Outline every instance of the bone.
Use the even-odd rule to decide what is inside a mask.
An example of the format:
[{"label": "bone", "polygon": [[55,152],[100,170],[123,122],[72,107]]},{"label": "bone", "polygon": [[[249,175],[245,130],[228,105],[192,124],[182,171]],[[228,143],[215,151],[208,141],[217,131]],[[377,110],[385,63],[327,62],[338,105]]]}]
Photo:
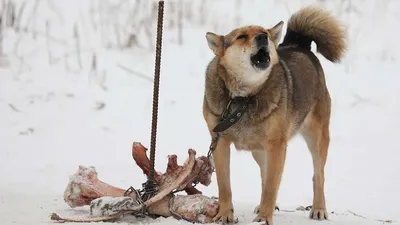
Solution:
[{"label": "bone", "polygon": [[[68,205],[72,208],[85,205],[89,205],[91,201],[104,196],[118,197],[123,196],[125,190],[113,186],[99,180],[97,176],[97,173],[94,167],[85,167],[81,165],[76,173],[70,177],[70,181],[64,193],[64,199]],[[195,161],[195,157],[196,153],[193,149],[189,149],[189,158],[183,166],[174,167],[179,169],[171,169],[166,173],[157,176],[162,183],[159,183],[159,191],[156,195],[145,202],[145,206],[149,206],[155,202],[160,200],[180,186],[182,186],[182,182],[191,174]],[[134,148],[133,155],[140,157],[134,158],[137,163],[141,167],[143,171],[146,171],[147,165],[142,162],[147,162],[147,157],[143,157],[141,145],[134,144]],[[130,210],[139,210],[143,206],[139,206]],[[135,149],[135,145],[140,148]]]},{"label": "bone", "polygon": [[[90,204],[90,213],[93,218],[83,219],[78,219],[64,218],[54,213],[50,219],[63,222],[90,222],[105,221],[117,219],[125,213],[140,211],[144,205],[151,214],[167,217],[173,216],[190,221],[204,223],[211,222],[213,217],[217,214],[218,202],[214,199],[202,195],[193,185],[199,183],[208,186],[211,182],[211,175],[213,171],[208,163],[207,158],[203,156],[195,159],[196,151],[189,148],[188,153],[189,157],[182,166],[177,164],[177,155],[168,155],[168,164],[165,173],[155,172],[155,180],[158,185],[158,190],[157,194],[142,204],[139,203],[136,194],[132,193],[128,196],[124,196],[125,190],[106,183],[98,179],[96,169],[92,167],[79,166],[78,171],[70,176],[70,180],[64,193],[64,200],[72,208]],[[147,149],[140,142],[134,142],[132,146],[132,156],[137,165],[140,167],[144,174],[148,175],[150,171],[150,161],[146,155]],[[183,190],[189,195],[170,195],[175,192]]]},{"label": "bone", "polygon": [[[80,165],[77,172],[71,176],[68,184],[64,192],[64,201],[72,208],[89,205],[91,201],[98,198],[103,196],[107,196],[116,197],[123,196],[125,190],[111,185],[104,182],[98,179],[96,171],[94,167],[87,167]],[[134,197],[134,192],[129,196]]]},{"label": "bone", "polygon": [[160,200],[183,184],[181,183],[191,174],[192,170],[193,167],[195,163],[195,159],[196,151],[192,149],[189,149],[189,158],[182,167],[178,167],[182,170],[175,170],[170,173],[166,173],[166,175],[171,175],[169,176],[165,176],[165,178],[164,183],[160,184],[160,190],[155,196],[151,198],[147,201],[145,203],[146,206],[149,206],[155,202]]},{"label": "bone", "polygon": [[[193,183],[200,183],[207,187],[211,182],[211,178],[213,171],[212,167],[208,164],[208,160],[206,156],[202,156],[195,159],[195,164],[190,174],[182,183],[176,190],[184,190],[188,194],[201,194],[203,193],[193,186]],[[157,183],[162,185],[164,184],[168,185],[169,182],[168,179],[175,179],[175,177],[185,169],[177,164],[177,155],[168,155],[168,162],[166,172],[163,174],[159,172],[155,171],[155,179]],[[142,170],[145,175],[149,175],[150,167],[150,161],[146,154],[148,149],[139,142],[134,142],[132,148],[132,154],[133,158],[136,163]]]},{"label": "bone", "polygon": [[200,194],[194,194],[192,195],[178,195],[174,198],[170,208],[171,213],[180,219],[182,219],[190,222],[203,223],[213,223],[213,218],[217,215],[219,206],[218,202],[215,198],[211,198]]},{"label": "bone", "polygon": [[123,213],[116,214],[112,216],[105,216],[93,218],[80,219],[72,218],[68,218],[62,217],[55,213],[52,213],[50,219],[61,223],[70,222],[79,223],[98,222],[103,222],[117,219],[122,216]]}]

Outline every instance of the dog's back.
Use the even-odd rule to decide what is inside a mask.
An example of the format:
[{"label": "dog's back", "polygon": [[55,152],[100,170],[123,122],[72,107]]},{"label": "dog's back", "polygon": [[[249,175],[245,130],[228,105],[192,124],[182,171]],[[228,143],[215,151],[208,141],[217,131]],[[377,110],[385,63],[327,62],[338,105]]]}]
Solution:
[{"label": "dog's back", "polygon": [[313,40],[316,43],[318,52],[331,62],[339,62],[345,52],[345,48],[344,33],[336,19],[326,12],[314,7],[308,7],[297,12],[289,19],[286,34],[283,41],[279,46],[277,50],[281,63],[281,65],[287,74],[287,80],[289,87],[289,93],[288,100],[290,112],[296,119],[295,124],[300,125],[313,107],[317,106],[319,111],[323,110],[330,111],[330,97],[326,85],[324,72],[319,60],[311,50],[311,44]]}]

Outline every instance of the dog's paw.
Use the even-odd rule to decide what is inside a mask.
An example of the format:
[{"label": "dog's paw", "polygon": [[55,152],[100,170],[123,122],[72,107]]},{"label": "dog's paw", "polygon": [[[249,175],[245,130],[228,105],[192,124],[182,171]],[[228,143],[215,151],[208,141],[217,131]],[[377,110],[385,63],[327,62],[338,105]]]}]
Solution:
[{"label": "dog's paw", "polygon": [[272,216],[270,217],[265,217],[263,216],[259,215],[253,219],[253,222],[264,222],[264,225],[273,225],[273,220]]},{"label": "dog's paw", "polygon": [[310,214],[309,215],[310,219],[317,220],[328,220],[328,214],[325,208],[311,208]]},{"label": "dog's paw", "polygon": [[234,210],[232,209],[228,209],[226,210],[219,210],[218,214],[213,218],[213,222],[219,223],[226,224],[238,223],[238,218],[235,218],[234,215]]},{"label": "dog's paw", "polygon": [[[254,210],[254,212],[253,210],[254,214],[258,214],[260,210],[259,211],[260,205],[257,205]],[[275,206],[275,210],[280,211],[280,208],[277,206]]]}]

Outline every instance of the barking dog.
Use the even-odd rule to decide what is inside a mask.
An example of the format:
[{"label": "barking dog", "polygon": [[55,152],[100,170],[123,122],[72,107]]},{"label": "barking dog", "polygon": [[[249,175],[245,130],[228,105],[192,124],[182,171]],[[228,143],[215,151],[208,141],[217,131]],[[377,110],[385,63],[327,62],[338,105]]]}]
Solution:
[{"label": "barking dog", "polygon": [[[328,219],[325,202],[324,185],[324,171],[330,139],[329,132],[331,101],[326,85],[324,71],[318,59],[311,50],[311,41],[315,42],[319,53],[333,63],[340,62],[346,51],[345,33],[340,23],[329,12],[316,7],[310,6],[300,10],[290,17],[283,42],[279,44],[282,31],[283,21],[268,29],[258,26],[249,26],[237,28],[225,36],[207,32],[206,37],[209,48],[216,54],[207,67],[206,72],[203,114],[211,135],[221,134],[213,152],[213,156],[219,192],[219,213],[213,220],[228,223],[235,221],[230,182],[230,146],[233,142],[236,149],[250,151],[260,169],[262,191],[255,221],[259,222],[264,221],[269,225],[273,225],[273,215],[285,160],[287,143],[297,132],[303,136],[307,144],[313,160],[313,202],[310,218],[318,220]],[[229,104],[230,109],[237,113],[215,128],[221,121],[222,114]]]}]

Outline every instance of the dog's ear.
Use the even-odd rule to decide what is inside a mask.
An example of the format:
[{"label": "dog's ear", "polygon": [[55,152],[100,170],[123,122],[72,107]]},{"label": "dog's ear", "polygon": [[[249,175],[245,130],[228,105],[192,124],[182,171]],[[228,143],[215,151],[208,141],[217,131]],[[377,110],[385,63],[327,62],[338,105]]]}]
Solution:
[{"label": "dog's ear", "polygon": [[207,32],[206,34],[206,38],[208,43],[209,48],[213,51],[215,55],[220,56],[223,54],[224,47],[223,42],[224,42],[224,38],[222,35],[218,35],[211,32]]},{"label": "dog's ear", "polygon": [[269,34],[270,32],[271,37],[270,37],[273,42],[274,42],[275,46],[278,46],[278,44],[280,40],[282,33],[282,28],[284,23],[285,22],[281,21],[273,27],[269,29],[268,30]]}]

